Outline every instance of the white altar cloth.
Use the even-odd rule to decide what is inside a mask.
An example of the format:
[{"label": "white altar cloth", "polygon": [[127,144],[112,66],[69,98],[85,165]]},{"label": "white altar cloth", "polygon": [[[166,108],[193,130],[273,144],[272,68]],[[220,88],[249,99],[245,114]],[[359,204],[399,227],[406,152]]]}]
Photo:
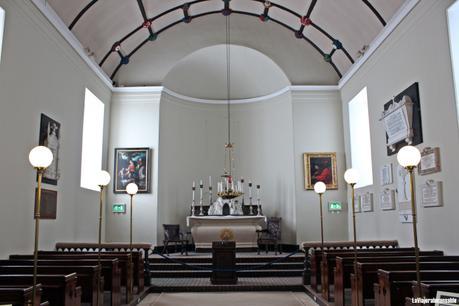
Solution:
[{"label": "white altar cloth", "polygon": [[257,245],[257,235],[256,230],[261,229],[262,225],[266,224],[267,218],[264,216],[187,216],[187,226],[191,228],[192,235],[196,248],[212,248],[212,241],[221,241],[220,233],[222,229],[230,229],[234,234],[237,248],[256,247]]}]

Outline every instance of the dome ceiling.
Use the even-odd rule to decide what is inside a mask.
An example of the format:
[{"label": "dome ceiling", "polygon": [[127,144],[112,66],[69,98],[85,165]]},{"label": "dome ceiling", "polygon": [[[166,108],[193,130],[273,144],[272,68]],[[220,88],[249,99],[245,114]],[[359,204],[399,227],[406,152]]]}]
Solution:
[{"label": "dome ceiling", "polygon": [[225,43],[225,15],[229,15],[231,22],[231,42],[253,48],[270,57],[282,68],[292,84],[334,85],[354,62],[363,46],[369,45],[404,2],[404,0],[278,0],[273,1],[257,0],[197,0],[191,1],[173,0],[46,0],[112,80],[119,85],[161,85],[166,74],[185,56],[204,47]]}]

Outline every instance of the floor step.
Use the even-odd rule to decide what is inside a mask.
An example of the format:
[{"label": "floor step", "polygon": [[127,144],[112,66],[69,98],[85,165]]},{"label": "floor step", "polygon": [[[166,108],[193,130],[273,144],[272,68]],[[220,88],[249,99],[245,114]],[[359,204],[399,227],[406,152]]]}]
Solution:
[{"label": "floor step", "polygon": [[[285,258],[288,254],[279,254],[279,256],[274,256],[256,255],[248,257],[237,257],[236,260],[237,263],[263,263],[275,261],[284,262],[291,262],[304,263],[304,254],[300,253],[289,257]],[[212,259],[210,254],[206,256],[205,255],[199,256],[182,256],[172,255],[168,256],[166,254],[163,256],[167,256],[174,260],[176,260],[187,263],[211,263]],[[171,262],[170,260],[162,257],[158,255],[154,255],[149,258],[149,262],[153,264],[158,263],[167,263]]]},{"label": "floor step", "polygon": [[[178,263],[150,263],[150,271],[167,270],[194,270],[202,268],[210,269],[213,265],[210,263],[188,263],[185,265]],[[274,263],[270,265],[266,265],[265,261],[260,263],[238,263],[237,266],[239,268],[253,267],[257,266],[257,269],[264,269],[287,270],[302,270],[304,266],[303,263],[297,262],[286,262]],[[259,267],[264,265],[264,267]]]},{"label": "floor step", "polygon": [[[243,271],[238,271],[237,273],[238,277],[297,277],[302,276],[303,270],[245,270]],[[156,271],[152,271],[151,276],[154,278],[207,278],[211,276],[211,271],[187,270],[178,270],[174,271],[162,270],[158,270]]]}]

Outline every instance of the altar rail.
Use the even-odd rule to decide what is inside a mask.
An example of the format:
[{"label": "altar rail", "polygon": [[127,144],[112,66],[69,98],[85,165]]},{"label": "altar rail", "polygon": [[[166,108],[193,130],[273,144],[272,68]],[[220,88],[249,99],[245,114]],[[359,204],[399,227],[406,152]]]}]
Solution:
[{"label": "altar rail", "polygon": [[[57,251],[79,251],[83,252],[98,251],[99,245],[98,243],[76,242],[57,242],[55,246]],[[144,267],[145,284],[149,285],[151,281],[150,269],[149,260],[149,255],[153,253],[153,245],[149,243],[133,243],[132,246],[133,251],[138,251],[143,253]],[[101,251],[128,252],[130,247],[129,243],[101,243]]]},{"label": "altar rail", "polygon": [[[307,242],[303,242],[301,246],[305,254],[304,268],[303,279],[303,284],[310,284],[311,271],[311,267],[312,267],[310,254],[312,250],[320,250],[322,245],[320,241],[311,241]],[[371,241],[357,241],[356,245],[358,249],[364,249],[387,248],[397,248],[399,245],[397,240],[373,240]],[[328,241],[324,243],[324,250],[339,250],[354,249],[354,241]]]}]

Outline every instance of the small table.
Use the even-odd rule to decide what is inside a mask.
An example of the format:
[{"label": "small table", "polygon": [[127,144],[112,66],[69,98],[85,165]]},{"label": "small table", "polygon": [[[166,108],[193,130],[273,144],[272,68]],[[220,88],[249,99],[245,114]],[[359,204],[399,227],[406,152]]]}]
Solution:
[{"label": "small table", "polygon": [[232,270],[234,271],[212,271],[211,278],[211,284],[237,284],[237,275],[235,270],[236,266],[236,241],[213,241],[212,244],[212,257],[213,269],[228,270]]}]

